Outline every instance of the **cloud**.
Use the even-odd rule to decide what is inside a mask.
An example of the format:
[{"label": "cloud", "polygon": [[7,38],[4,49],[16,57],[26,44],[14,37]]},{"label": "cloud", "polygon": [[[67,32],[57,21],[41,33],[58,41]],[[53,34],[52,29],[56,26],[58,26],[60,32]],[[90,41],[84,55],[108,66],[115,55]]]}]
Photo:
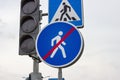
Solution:
[{"label": "cloud", "polygon": [[[120,67],[119,69],[114,66],[116,65],[113,65],[114,64],[109,62],[111,62],[111,60],[107,60],[106,58],[105,55],[102,54],[101,56],[101,54],[99,55],[88,56],[87,53],[83,56],[85,58],[83,59],[82,59],[74,65],[72,66],[74,67],[68,68],[68,69],[64,71],[65,77],[67,76],[69,80],[69,78],[72,80],[72,79],[79,80],[77,79],[88,80],[107,80],[105,79],[110,80],[118,80],[118,78],[120,71]],[[117,64],[116,67],[117,66],[120,65],[120,64],[117,63],[118,62],[112,61],[116,64]],[[70,75],[75,75],[73,76],[68,76]],[[109,54],[108,56],[107,58],[109,58]]]},{"label": "cloud", "polygon": [[[13,27],[8,25],[10,24],[6,23],[4,22],[6,21],[0,20],[0,29],[1,27],[0,31],[0,35],[1,39],[6,38],[4,39],[8,38],[15,39],[15,35],[16,35],[14,31],[13,33],[13,30],[9,27]],[[10,28],[10,29],[9,30],[9,28]]]},{"label": "cloud", "polygon": [[10,39],[8,38],[13,39],[17,38],[17,37],[19,33],[18,31],[19,27],[19,10],[20,6],[19,8],[20,2],[19,4],[20,0],[19,1],[15,0],[11,1],[7,0],[8,1],[4,0],[3,2],[7,4],[2,5],[2,3],[0,3],[1,4],[0,7],[1,12],[0,13],[0,36],[3,40],[3,38],[7,39],[5,38]]},{"label": "cloud", "polygon": [[6,26],[6,22],[5,24],[1,18],[0,20],[0,29],[1,27],[0,31],[0,35],[4,34],[3,33],[3,30]]},{"label": "cloud", "polygon": [[0,75],[0,79],[3,80],[22,80],[21,75],[19,74],[15,74],[11,72],[7,72],[7,71],[1,68],[0,69],[0,73],[1,71]]}]

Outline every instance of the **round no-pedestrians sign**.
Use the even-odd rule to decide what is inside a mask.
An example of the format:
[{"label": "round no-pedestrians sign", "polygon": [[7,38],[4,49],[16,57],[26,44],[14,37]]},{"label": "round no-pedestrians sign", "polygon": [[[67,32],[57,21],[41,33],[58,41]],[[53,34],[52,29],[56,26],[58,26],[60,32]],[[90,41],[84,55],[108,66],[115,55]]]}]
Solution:
[{"label": "round no-pedestrians sign", "polygon": [[36,49],[39,56],[42,61],[49,65],[53,67],[58,67],[56,68],[62,67],[66,67],[71,65],[77,61],[81,55],[83,50],[83,38],[81,34],[72,24],[63,22],[58,22],[50,24],[41,31],[38,36],[36,42]]}]

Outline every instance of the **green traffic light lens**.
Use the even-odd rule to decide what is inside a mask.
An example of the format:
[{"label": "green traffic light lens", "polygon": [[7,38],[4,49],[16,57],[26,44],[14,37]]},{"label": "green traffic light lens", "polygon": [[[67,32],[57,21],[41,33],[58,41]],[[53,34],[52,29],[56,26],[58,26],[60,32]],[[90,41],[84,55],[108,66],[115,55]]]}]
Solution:
[{"label": "green traffic light lens", "polygon": [[35,43],[32,37],[28,36],[23,36],[25,37],[21,38],[21,42],[20,47],[23,52],[29,53],[33,51],[34,51],[35,47]]}]

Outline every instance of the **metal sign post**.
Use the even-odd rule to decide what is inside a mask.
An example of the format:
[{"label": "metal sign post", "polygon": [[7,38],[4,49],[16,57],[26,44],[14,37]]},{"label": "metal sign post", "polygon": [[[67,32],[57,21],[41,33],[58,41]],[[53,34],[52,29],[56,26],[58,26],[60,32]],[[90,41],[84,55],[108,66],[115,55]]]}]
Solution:
[{"label": "metal sign post", "polygon": [[62,68],[58,68],[58,80],[62,80]]},{"label": "metal sign post", "polygon": [[[39,72],[39,62],[35,59],[33,59],[33,72],[29,74],[29,76],[28,80],[43,80],[42,74]],[[37,55],[36,54],[36,56],[37,56]]]},{"label": "metal sign post", "polygon": [[39,63],[36,62],[36,60],[33,60],[33,73],[39,73]]}]

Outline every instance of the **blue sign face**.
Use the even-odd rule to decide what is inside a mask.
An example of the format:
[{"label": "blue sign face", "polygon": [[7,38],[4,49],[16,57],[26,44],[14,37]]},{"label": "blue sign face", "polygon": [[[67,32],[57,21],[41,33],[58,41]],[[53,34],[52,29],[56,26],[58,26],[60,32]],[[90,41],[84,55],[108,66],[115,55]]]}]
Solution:
[{"label": "blue sign face", "polygon": [[53,23],[49,25],[42,30],[38,36],[36,43],[36,46],[38,54],[41,60],[49,65],[53,67],[64,67],[68,66],[72,64],[81,56],[83,47],[83,39],[81,33],[79,32],[78,31],[74,26],[74,25],[69,24],[64,22],[55,22],[57,23]]},{"label": "blue sign face", "polygon": [[64,21],[69,22],[73,24],[78,27],[83,27],[84,23],[83,18],[83,0],[49,0],[49,8],[48,6],[49,10],[48,12],[49,14],[49,20],[48,18],[49,21],[47,22],[52,23],[57,21],[61,22],[59,21]]},{"label": "blue sign face", "polygon": [[[48,80],[58,80],[58,78],[51,78]],[[65,80],[63,77],[62,80]]]}]

